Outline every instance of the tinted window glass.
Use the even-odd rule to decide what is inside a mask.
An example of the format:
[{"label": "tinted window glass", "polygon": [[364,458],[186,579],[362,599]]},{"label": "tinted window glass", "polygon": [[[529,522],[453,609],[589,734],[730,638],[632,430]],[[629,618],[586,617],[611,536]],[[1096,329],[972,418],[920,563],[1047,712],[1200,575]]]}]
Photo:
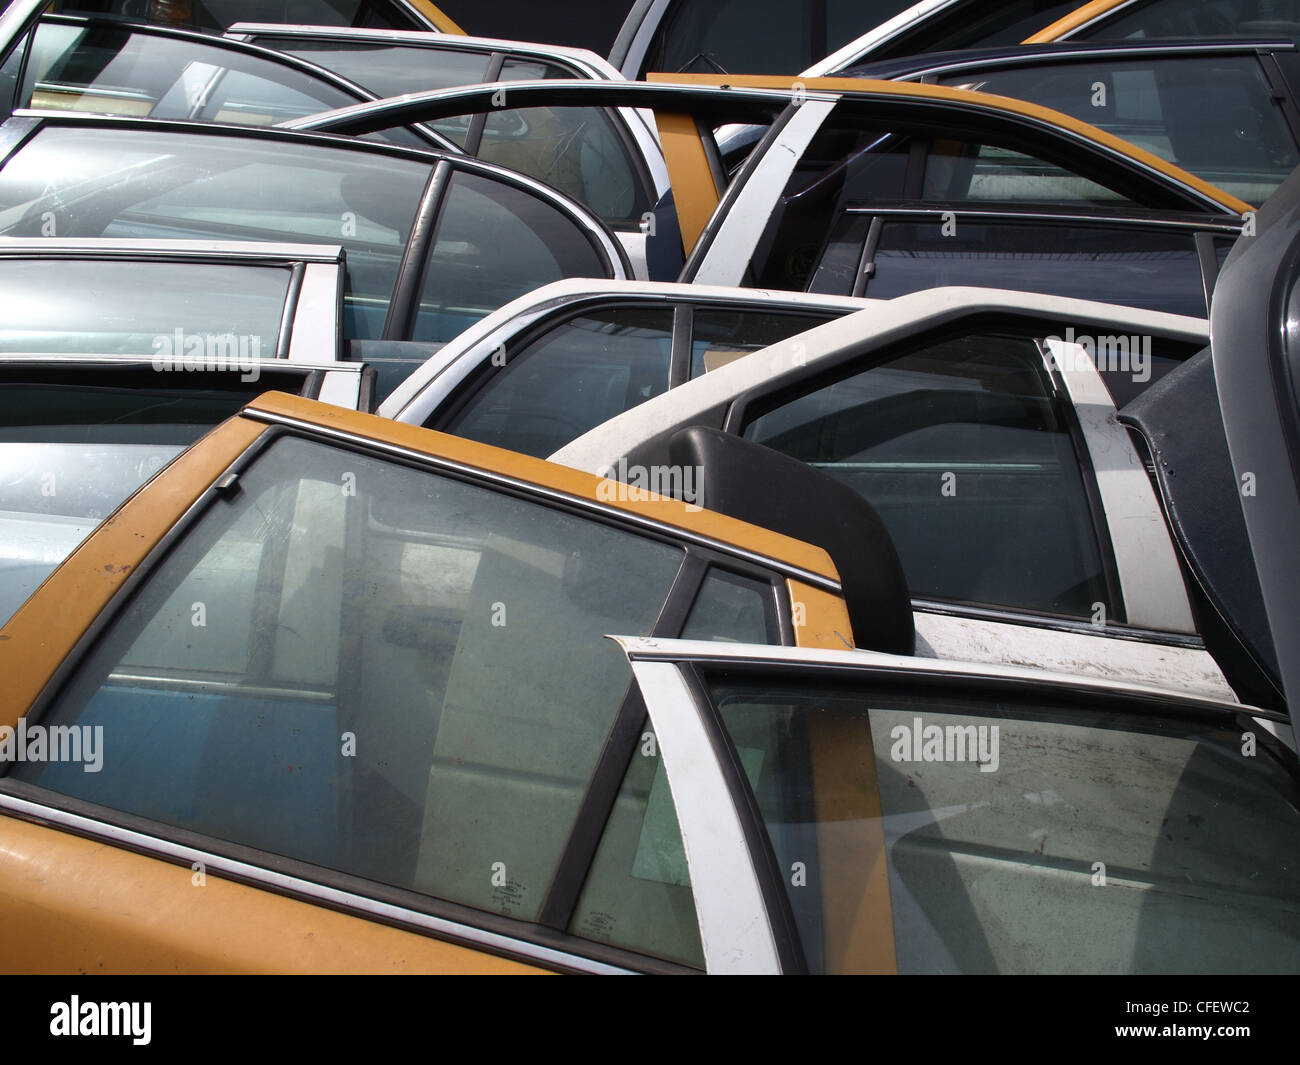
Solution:
[{"label": "tinted window glass", "polygon": [[859,492],[878,511],[897,547],[912,596],[997,605],[1081,617],[1091,617],[1094,603],[1106,601],[1100,554],[1078,461],[1039,349],[1029,340],[978,336],[944,342],[867,367],[843,368],[835,381],[780,404],[745,425],[744,436],[829,472]]},{"label": "tinted window glass", "polygon": [[834,227],[846,208],[923,200],[938,203],[1112,205],[1129,202],[1117,194],[1054,163],[993,144],[974,142],[958,138],[922,139],[870,129],[842,105],[811,142],[788,181],[756,250],[751,264],[755,285],[804,290],[825,252]]},{"label": "tinted window glass", "polygon": [[962,49],[983,45],[991,46],[1016,44],[1080,5],[1074,0],[1000,0],[995,5],[983,0],[967,0],[954,4],[921,20],[911,29],[871,52],[869,58],[875,60],[935,51]]},{"label": "tinted window glass", "polygon": [[319,80],[275,63],[224,48],[126,30],[116,26],[46,22],[39,24],[17,106],[135,116],[266,125],[357,103],[357,99]]},{"label": "tinted window glass", "polygon": [[336,73],[382,98],[409,92],[431,90],[482,82],[491,53],[452,48],[442,49],[336,40],[314,40],[291,37],[256,37],[256,43],[298,56]]},{"label": "tinted window glass", "polygon": [[910,5],[903,0],[834,0],[827,4],[801,0],[794,2],[776,0],[681,0],[671,9],[647,56],[647,69],[704,73],[795,74]]},{"label": "tinted window glass", "polygon": [[[86,380],[70,370],[63,385],[20,379],[31,375],[9,368],[0,389],[0,626],[4,623],[65,557],[105,518],[140,485],[214,425],[233,414],[261,389],[233,387],[238,377],[224,374],[186,374],[185,385],[168,389],[163,382],[164,374],[148,373],[121,388],[106,384],[102,378]],[[264,388],[285,387],[285,382],[266,382]]]},{"label": "tinted window glass", "polygon": [[572,219],[547,202],[523,190],[476,175],[457,173],[440,211],[433,248],[426,266],[412,335],[414,340],[447,341],[489,312],[530,291],[555,280],[573,277],[608,277],[610,272],[587,237]]},{"label": "tinted window glass", "polygon": [[162,263],[0,258],[0,351],[68,353],[158,355],[195,350],[247,357],[274,357],[290,276],[288,268]]},{"label": "tinted window glass", "polygon": [[282,141],[124,130],[45,128],[0,170],[0,231],[11,235],[321,241],[346,246],[344,333],[348,338],[380,336],[407,238],[431,168],[427,163]]},{"label": "tinted window glass", "polygon": [[1300,840],[1295,778],[1270,756],[1245,757],[1241,729],[1168,716],[1151,707],[1130,713],[1029,702],[1003,690],[997,702],[868,686],[774,685],[714,674],[707,683],[735,748],[757,765],[748,775],[782,873],[801,862],[803,882],[782,876],[811,969],[818,972],[871,972],[895,960],[881,954],[879,854],[886,850],[896,962],[900,973],[1235,972],[1293,971],[1300,962],[1300,896],[1289,858]]},{"label": "tinted window glass", "polygon": [[584,885],[568,930],[587,939],[629,949],[658,958],[702,968],[704,963],[686,858],[665,769],[658,751],[657,740],[647,721],[643,723],[637,748],[631,759]]},{"label": "tinted window glass", "polygon": [[948,225],[938,216],[920,222],[902,218],[886,220],[870,266],[872,272],[864,294],[874,298],[886,298],[945,285],[968,285],[1030,291],[1102,301],[1200,317],[1206,316],[1203,276],[1191,231],[1144,229],[1131,226],[1098,226],[985,220],[959,214]]},{"label": "tinted window glass", "polygon": [[700,308],[694,312],[690,375],[694,377],[755,351],[776,343],[828,321],[831,316],[823,314],[767,313],[750,310],[731,311]]},{"label": "tinted window glass", "polygon": [[644,309],[627,307],[605,310],[569,319],[508,356],[504,367],[488,361],[467,400],[449,416],[438,414],[431,425],[448,432],[540,457],[549,455],[597,425],[661,393],[668,389],[673,316],[671,308]]},{"label": "tinted window glass", "polygon": [[652,205],[637,163],[630,153],[609,111],[590,107],[537,107],[518,109],[497,109],[488,114],[477,156],[530,175],[553,186],[588,207],[609,224],[622,227],[637,224]]},{"label": "tinted window glass", "polygon": [[775,602],[772,585],[713,567],[710,571],[693,606],[680,638],[686,640],[705,640],[752,643],[779,643],[780,639],[775,610]]},{"label": "tinted window glass", "polygon": [[1199,176],[1247,202],[1262,203],[1300,161],[1300,155],[1256,59],[1237,56],[1127,60],[1108,59],[1105,63],[1068,63],[963,73],[943,78],[944,83],[1029,100],[1073,116],[1111,132]]},{"label": "tinted window glass", "polygon": [[607,632],[649,633],[680,565],[681,550],[608,526],[437,475],[298,440],[283,438],[241,475],[241,492],[211,508],[127,605],[48,714],[48,722],[103,726],[114,751],[95,774],[68,763],[16,767],[22,779],[157,821],[524,920],[536,919],[631,674]]},{"label": "tinted window glass", "polygon": [[140,0],[70,0],[64,11],[106,13],[188,28],[225,30],[235,23],[253,21],[308,25],[322,25],[425,30],[427,25],[417,21],[396,5],[379,0],[286,0],[268,5],[247,0],[168,0],[155,4]]},{"label": "tinted window glass", "polygon": [[1194,0],[1155,0],[1137,4],[1074,35],[1079,39],[1094,39],[1231,36],[1260,36],[1272,34],[1300,37],[1300,3],[1295,0]]}]

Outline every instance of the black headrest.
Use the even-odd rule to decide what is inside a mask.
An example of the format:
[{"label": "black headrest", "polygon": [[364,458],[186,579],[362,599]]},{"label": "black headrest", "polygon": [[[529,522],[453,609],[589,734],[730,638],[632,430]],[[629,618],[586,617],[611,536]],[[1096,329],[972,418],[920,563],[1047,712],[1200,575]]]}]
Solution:
[{"label": "black headrest", "polygon": [[827,474],[769,448],[714,429],[696,426],[677,431],[669,442],[669,456],[672,466],[700,468],[701,494],[693,501],[701,506],[823,548],[838,568],[856,647],[908,656],[915,652],[915,630],[909,594],[900,559],[888,531],[872,506],[855,491]]}]

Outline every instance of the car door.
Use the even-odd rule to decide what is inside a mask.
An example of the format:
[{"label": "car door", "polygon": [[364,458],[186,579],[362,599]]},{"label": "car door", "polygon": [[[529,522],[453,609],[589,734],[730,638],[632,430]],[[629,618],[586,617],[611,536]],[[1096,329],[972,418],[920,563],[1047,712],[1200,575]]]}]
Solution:
[{"label": "car door", "polygon": [[[25,939],[6,941],[5,964],[17,969],[68,969],[95,955],[107,969],[358,969],[500,967],[464,949],[561,970],[694,969],[704,964],[690,890],[675,856],[672,796],[643,776],[644,709],[610,629],[709,639],[832,645],[850,633],[835,571],[821,550],[666,499],[611,491],[615,485],[494,449],[287,397],[264,396],[184,453],[71,556],[5,627],[6,720],[1,828],[13,846],[0,877],[20,885],[38,859],[31,819],[58,826],[46,851],[71,871],[58,904],[45,906]],[[187,895],[205,909],[204,921],[159,928],[150,913],[173,912]],[[75,941],[41,933],[71,922],[84,930]],[[59,736],[59,747],[31,747],[36,735]],[[110,923],[94,899],[114,898]],[[286,940],[322,939],[281,953]]]},{"label": "car door", "polygon": [[378,368],[383,395],[432,349],[500,305],[544,283],[564,277],[626,277],[629,271],[622,250],[600,221],[556,191],[522,175],[463,156],[257,130],[234,135],[226,128],[134,120],[128,125],[80,115],[66,118],[10,119],[8,148],[0,174],[1,229],[6,235],[37,236],[224,239],[282,242],[320,239],[341,243],[347,253],[343,295],[343,337],[348,341],[384,342],[349,350],[351,356]]},{"label": "car door", "polygon": [[1296,753],[1282,741],[1283,715],[1176,693],[1030,670],[908,660],[858,652],[773,653],[767,649],[622,639],[651,715],[665,779],[677,797],[685,862],[695,886],[701,928],[729,971],[839,973],[1161,973],[1288,972],[1300,965],[1300,893],[1288,869],[1299,832]]},{"label": "car door", "polygon": [[534,293],[527,308],[517,304],[495,321],[443,349],[435,363],[422,369],[381,413],[405,421],[543,458],[612,417],[683,382],[861,306],[852,302],[757,300],[710,294],[681,286],[654,286],[634,283],[622,292],[557,301],[555,286]]},{"label": "car door", "polygon": [[1020,49],[962,64],[958,57],[935,57],[933,72],[922,75],[932,82],[1030,100],[1107,130],[1190,171],[1249,203],[1262,204],[1300,161],[1296,132],[1300,121],[1285,73],[1294,65],[1295,45],[1260,42],[1253,45],[1150,46],[1135,42],[1131,47],[1062,46],[1062,50]]},{"label": "car door", "polygon": [[0,353],[177,356],[275,358],[321,363],[342,359],[342,294],[345,257],[341,246],[215,241],[161,241],[46,237],[32,239],[6,238],[0,242],[0,288],[6,297],[6,318],[0,329]]},{"label": "car door", "polygon": [[[897,88],[918,97],[891,101],[867,95],[866,83],[843,79],[809,79],[803,98],[776,124],[732,184],[687,261],[682,280],[801,290],[816,282],[817,266],[832,255],[837,276],[854,277],[861,263],[843,249],[873,237],[930,272],[929,285],[945,283],[935,270],[947,261],[946,251],[978,255],[978,245],[987,244],[991,262],[1009,254],[1061,255],[1086,261],[1075,248],[1088,243],[1117,261],[1136,235],[1107,223],[1108,215],[1158,232],[1139,237],[1157,253],[1169,239],[1158,223],[1207,224],[1206,214],[1231,213],[1214,221],[1231,222],[1250,205],[1136,148],[1057,113],[985,97],[1006,127],[995,133],[986,114],[958,119],[958,112],[977,105],[978,95],[931,99],[933,123],[924,130],[911,126],[929,89],[918,85]],[[1187,235],[1180,252],[1190,268],[1181,282],[1169,281],[1170,300],[1204,297],[1200,253]],[[987,227],[1010,212],[1019,226],[975,231],[976,245],[965,245],[962,227]],[[1077,150],[1086,138],[1097,151],[1087,163]],[[822,102],[817,92],[844,92],[838,103]],[[740,79],[741,84],[768,84],[768,79]],[[693,80],[711,84],[717,78],[697,75]],[[1034,270],[1023,284],[1038,284]],[[880,232],[891,221],[887,239]]]},{"label": "car door", "polygon": [[[1181,319],[1187,333],[1164,332],[1175,320],[1144,316],[1146,339],[1092,334],[1116,325],[1101,304],[1086,305],[1095,325],[1062,323],[1085,312],[1085,305],[1055,304],[1063,318],[1022,329],[1013,312],[1000,319],[973,289],[900,297],[749,356],[625,413],[550,456],[555,461],[594,471],[628,456],[641,463],[660,462],[675,431],[693,425],[712,426],[803,461],[847,483],[876,509],[898,548],[913,599],[1055,618],[1077,624],[1126,625],[1167,634],[1192,634],[1196,629],[1170,534],[1141,458],[1115,416],[1115,396],[1141,387],[1197,350],[1193,322]],[[1171,345],[1158,357],[1147,327],[1157,328]],[[961,324],[963,303],[974,325]]]}]

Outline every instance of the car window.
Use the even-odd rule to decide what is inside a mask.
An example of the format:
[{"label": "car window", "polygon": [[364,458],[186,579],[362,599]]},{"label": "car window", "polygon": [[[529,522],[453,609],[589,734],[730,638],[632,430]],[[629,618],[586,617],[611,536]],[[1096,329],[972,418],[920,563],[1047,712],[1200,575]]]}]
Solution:
[{"label": "car window", "polygon": [[1074,34],[1072,38],[1105,40],[1131,38],[1199,37],[1228,36],[1300,35],[1300,4],[1295,0],[1155,0],[1135,5]]},{"label": "car window", "polygon": [[267,447],[171,550],[114,619],[42,720],[101,727],[115,751],[94,774],[66,762],[13,767],[18,778],[131,815],[524,921],[537,919],[632,675],[609,632],[650,633],[684,558],[680,547],[468,482],[299,438],[283,437]]},{"label": "car window", "polygon": [[570,932],[583,938],[701,969],[704,961],[687,862],[669,786],[656,736],[647,718],[640,729],[638,742],[624,775],[569,925]]},{"label": "car window", "polygon": [[168,384],[169,374],[145,370],[115,385],[101,374],[67,371],[51,382],[49,372],[9,367],[0,383],[0,626],[5,622],[62,560],[137,488],[214,425],[232,415],[259,392],[276,387],[296,392],[301,385],[274,380],[240,383],[238,373],[186,371],[184,384]]},{"label": "car window", "polygon": [[237,22],[257,21],[309,25],[426,30],[427,26],[411,17],[400,5],[383,0],[301,0],[253,3],[248,0],[173,0],[151,4],[136,0],[70,0],[63,9],[67,12],[112,14],[182,27],[224,31]]},{"label": "car window", "polygon": [[439,411],[425,424],[447,432],[544,458],[595,426],[668,390],[674,313],[671,308],[614,307],[572,317],[512,350],[490,357],[451,412]]},{"label": "car window", "polygon": [[1094,615],[1094,604],[1107,602],[1101,555],[1084,480],[1067,423],[1037,345],[1027,339],[977,335],[933,344],[901,354],[894,352],[836,370],[834,380],[796,394],[775,397],[744,419],[743,436],[821,469],[852,487],[877,510],[897,547],[912,596],[990,605],[1084,618]]},{"label": "car window", "polygon": [[426,262],[412,338],[419,341],[447,341],[493,310],[538,287],[568,277],[608,277],[608,270],[589,238],[567,215],[533,193],[482,176],[457,172],[441,207],[432,247]]},{"label": "car window", "polygon": [[1300,162],[1300,153],[1255,57],[1207,55],[1133,59],[1109,58],[1103,63],[1075,62],[965,72],[941,77],[942,83],[1028,100],[1051,108],[1107,130],[1251,203],[1262,203]]},{"label": "car window", "polygon": [[1111,973],[1293,971],[1300,962],[1300,937],[1295,920],[1300,892],[1290,867],[1300,835],[1295,778],[1258,737],[1229,721],[1193,717],[1168,706],[1080,705],[1059,695],[1033,699],[1002,686],[984,696],[911,681],[905,690],[880,679],[797,684],[708,670],[705,685],[747,773],[812,972],[861,972],[879,965],[880,941],[870,891],[882,841],[886,850],[897,966],[900,972]]},{"label": "car window", "polygon": [[706,73],[797,74],[831,52],[910,6],[905,0],[806,0],[791,3],[787,0],[679,0],[668,11],[650,46],[645,69],[656,71]]},{"label": "car window", "polygon": [[1044,26],[1067,14],[1079,6],[1076,0],[1006,0],[991,4],[984,0],[960,0],[932,12],[912,26],[871,51],[865,58],[874,61],[929,52],[1017,44]]},{"label": "car window", "polygon": [[[862,261],[871,213],[845,214],[838,223],[810,285],[813,291],[886,298],[948,285],[1002,288],[1101,301],[1199,317],[1207,315],[1202,268],[1193,230],[1057,220],[1046,217],[1026,221],[1009,214],[1000,218],[956,212],[950,215],[899,212],[878,216],[882,223],[867,262]],[[854,288],[860,271],[866,271],[859,290]]]},{"label": "car window", "polygon": [[695,377],[750,353],[779,342],[830,320],[833,315],[789,312],[761,312],[746,308],[734,310],[696,308],[693,317],[690,376]]},{"label": "car window", "polygon": [[193,355],[243,359],[275,356],[292,271],[288,267],[130,261],[0,258],[0,291],[4,292],[5,313],[0,322],[0,352],[160,355]]},{"label": "car window", "polygon": [[427,163],[386,156],[379,166],[374,155],[289,142],[144,131],[46,127],[8,160],[0,174],[0,232],[24,236],[58,236],[319,241],[344,245],[347,255],[344,289],[344,334],[348,339],[380,337],[408,236],[432,167]]},{"label": "car window", "polygon": [[46,20],[39,23],[16,106],[171,119],[188,119],[264,126],[352,104],[359,99],[297,70],[231,49],[146,33],[113,24],[66,23]]},{"label": "car window", "polygon": [[417,47],[395,43],[302,38],[291,36],[260,35],[250,39],[255,43],[305,59],[337,74],[383,98],[414,91],[425,91],[483,82],[491,52],[454,48]]},{"label": "car window", "polygon": [[814,137],[787,182],[750,263],[755,285],[802,291],[809,282],[845,210],[923,201],[953,205],[1058,204],[1083,207],[1133,205],[1123,196],[1061,166],[997,144],[949,137],[916,137],[870,128],[841,107]]},{"label": "car window", "polygon": [[686,640],[703,640],[765,644],[781,643],[771,584],[711,566],[679,638]]},{"label": "car window", "polygon": [[639,166],[618,127],[615,113],[601,107],[559,107],[499,108],[488,112],[476,156],[518,170],[553,186],[583,204],[614,228],[636,226],[653,205]]}]

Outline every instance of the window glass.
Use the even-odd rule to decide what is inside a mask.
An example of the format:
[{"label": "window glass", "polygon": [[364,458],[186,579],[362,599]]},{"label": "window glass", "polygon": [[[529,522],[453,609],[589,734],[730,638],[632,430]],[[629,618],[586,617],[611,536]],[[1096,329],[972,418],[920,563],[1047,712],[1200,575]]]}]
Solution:
[{"label": "window glass", "polygon": [[1137,4],[1074,35],[1078,39],[1107,40],[1129,38],[1143,38],[1283,35],[1300,37],[1300,3],[1295,0],[1194,0],[1155,0]]},{"label": "window glass", "polygon": [[1018,67],[949,75],[941,79],[944,83],[1032,101],[1096,125],[1199,176],[1247,202],[1262,203],[1300,162],[1300,154],[1255,57],[1206,55],[1199,57],[1153,58]]},{"label": "window glass", "polygon": [[704,640],[749,643],[780,643],[772,585],[712,567],[693,605],[680,638],[686,640]]},{"label": "window glass", "polygon": [[440,413],[430,427],[543,458],[610,418],[659,394],[668,389],[673,317],[672,308],[619,307],[570,318],[516,352],[508,352],[504,367],[488,361],[467,400],[449,417]]},{"label": "window glass", "polygon": [[[802,877],[782,876],[812,971],[853,972],[880,968],[881,917],[890,905],[899,972],[1110,973],[1294,971],[1300,963],[1300,891],[1290,865],[1300,836],[1295,777],[1265,753],[1244,757],[1241,728],[1164,715],[1158,708],[1092,710],[1025,699],[1001,689],[996,700],[896,690],[877,683],[789,685],[712,673],[706,682],[730,738],[743,760],[782,874],[799,863]],[[882,846],[887,854],[889,890],[885,897],[875,875]]]},{"label": "window glass", "polygon": [[0,233],[22,236],[245,239],[341,243],[348,251],[344,290],[344,334],[347,339],[380,336],[401,259],[430,170],[429,163],[313,145],[212,135],[46,127],[11,158],[0,172]]},{"label": "window glass", "polygon": [[938,215],[919,222],[900,216],[886,220],[872,261],[874,269],[864,294],[873,298],[887,298],[944,285],[965,285],[1012,289],[1101,301],[1198,317],[1206,317],[1202,269],[1192,231],[1051,222],[1019,223],[1011,219],[984,219],[959,214],[946,225]]},{"label": "window glass", "polygon": [[13,47],[8,56],[0,67],[0,116],[6,117],[15,106],[14,95],[17,89],[19,73],[23,58],[30,41],[30,33]]},{"label": "window glass", "polygon": [[499,80],[508,81],[562,79],[580,76],[573,70],[557,63],[539,59],[517,57],[504,60]]},{"label": "window glass", "polygon": [[843,104],[812,140],[788,181],[754,253],[751,268],[756,286],[803,290],[828,247],[828,238],[846,210],[921,201],[946,204],[1065,204],[1071,206],[1132,204],[1120,195],[1054,163],[994,144],[966,140],[960,136],[922,139],[871,129]]},{"label": "window glass", "polygon": [[639,171],[609,111],[593,107],[536,107],[492,110],[487,116],[478,157],[526,173],[560,190],[587,207],[612,226],[625,227],[637,223],[652,205]]},{"label": "window glass", "polygon": [[69,763],[23,764],[11,771],[21,779],[156,821],[524,920],[535,919],[557,869],[574,820],[631,678],[627,663],[606,632],[649,633],[681,564],[681,549],[475,485],[320,444],[282,437],[241,474],[239,491],[214,504],[123,608],[44,718],[50,724],[103,725],[105,758],[95,774]]},{"label": "window glass", "polygon": [[184,263],[90,261],[4,258],[0,258],[0,307],[0,352],[162,355],[197,353],[232,360],[274,356],[291,272],[286,268]]},{"label": "window glass", "polygon": [[139,486],[213,426],[235,413],[259,391],[276,388],[298,391],[293,383],[277,381],[241,384],[235,374],[187,373],[184,384],[169,388],[162,379],[169,375],[146,371],[119,385],[106,384],[102,374],[86,376],[71,370],[61,375],[61,385],[38,379],[41,372],[9,368],[0,387],[0,625],[4,624],[18,607],[85,537]]},{"label": "window glass", "polygon": [[728,363],[742,356],[780,342],[830,320],[832,316],[824,314],[766,313],[745,309],[730,310],[698,308],[694,313],[690,375],[694,377]]},{"label": "window glass", "polygon": [[808,285],[808,292],[837,295],[853,295],[861,265],[861,256],[870,227],[871,216],[864,212],[852,212],[844,215],[836,222],[829,239]]},{"label": "window glass", "polygon": [[647,720],[643,725],[636,748],[622,782],[568,930],[584,938],[702,969],[704,961],[684,848],[666,774],[655,736]]},{"label": "window glass", "polygon": [[356,103],[358,99],[300,71],[226,48],[132,31],[116,25],[86,25],[43,21],[38,26],[18,105],[45,109],[87,111],[139,117],[185,119],[267,125]]},{"label": "window glass", "polygon": [[63,9],[68,12],[105,13],[181,27],[224,31],[237,22],[270,22],[288,24],[426,30],[427,26],[413,18],[399,6],[382,0],[277,0],[273,2],[244,0],[70,0]]},{"label": "window glass", "polygon": [[1078,460],[1040,352],[1032,340],[975,335],[942,342],[905,354],[884,355],[876,365],[842,368],[834,381],[800,396],[780,398],[774,408],[747,422],[743,436],[829,472],[874,505],[898,549],[911,595],[1084,617],[1092,616],[1094,603],[1106,601],[1101,558]]},{"label": "window glass", "polygon": [[510,185],[476,175],[457,172],[440,210],[432,251],[426,264],[412,340],[446,342],[488,313],[517,297],[556,280],[574,277],[608,278],[609,270],[586,235],[571,218],[543,199]]},{"label": "window glass", "polygon": [[993,5],[984,0],[965,0],[931,12],[911,29],[871,52],[866,59],[873,61],[937,51],[966,49],[982,45],[992,46],[1017,44],[1078,7],[1077,0],[1001,0]]},{"label": "window glass", "polygon": [[379,97],[387,97],[415,91],[433,90],[482,82],[490,59],[490,52],[451,48],[417,47],[399,44],[287,37],[261,36],[253,38],[255,43],[294,55],[323,67],[369,90]]}]

